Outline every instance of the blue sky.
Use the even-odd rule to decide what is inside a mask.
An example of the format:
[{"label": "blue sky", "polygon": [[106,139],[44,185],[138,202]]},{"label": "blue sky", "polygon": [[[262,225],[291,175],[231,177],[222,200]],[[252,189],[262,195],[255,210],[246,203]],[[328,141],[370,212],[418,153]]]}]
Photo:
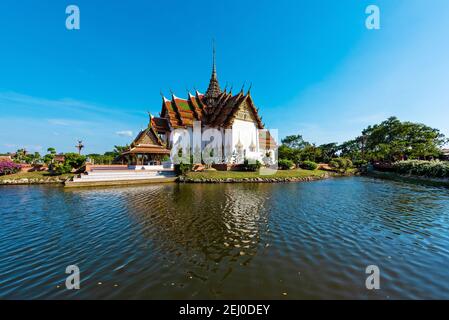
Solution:
[{"label": "blue sky", "polygon": [[[62,152],[73,151],[78,138],[84,141],[87,153],[110,151],[115,144],[127,144],[148,123],[147,110],[157,115],[161,106],[160,90],[168,97],[172,89],[177,96],[185,97],[195,87],[204,92],[210,78],[212,37],[216,40],[218,74],[221,85],[232,84],[235,92],[245,84],[252,83],[252,94],[267,127],[279,129],[279,136],[298,133],[314,143],[341,142],[358,135],[363,128],[395,114],[401,119],[425,123],[440,129],[449,137],[449,0],[341,1],[292,0],[260,1],[125,1],[87,0],[57,1],[1,0],[0,7],[0,152],[14,151],[21,147],[42,153],[51,146]],[[65,28],[65,8],[70,4],[78,5],[81,12],[81,30],[70,31]],[[381,30],[365,29],[365,8],[370,4],[379,5],[381,12]]]}]

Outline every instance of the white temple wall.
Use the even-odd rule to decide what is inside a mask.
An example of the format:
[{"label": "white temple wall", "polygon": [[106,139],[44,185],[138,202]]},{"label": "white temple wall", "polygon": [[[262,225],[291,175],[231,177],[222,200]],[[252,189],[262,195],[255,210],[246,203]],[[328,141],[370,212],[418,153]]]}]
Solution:
[{"label": "white temple wall", "polygon": [[[257,128],[255,123],[241,120],[235,118],[232,128],[232,142],[233,150],[236,151],[236,146],[239,140],[243,146],[243,150],[245,150],[246,158],[260,160],[261,156],[258,147],[258,133]],[[253,143],[255,147],[254,151],[250,151],[250,147]]]},{"label": "white temple wall", "polygon": [[184,162],[190,161],[190,153],[191,147],[193,143],[193,131],[191,127],[186,129],[179,129],[175,130],[170,133],[171,147],[171,153],[170,157],[173,162],[178,155],[179,148],[183,148],[183,157],[185,157]]},{"label": "white temple wall", "polygon": [[[242,146],[241,156],[238,162],[242,163],[244,157],[251,160],[257,160],[262,161],[265,151],[259,149],[258,129],[255,123],[252,122],[235,119],[232,126],[230,135],[226,138],[224,128],[214,128],[206,126],[207,127],[202,128],[201,135],[204,135],[204,132],[209,129],[214,129],[221,132],[221,144],[222,148],[220,152],[229,163],[232,157],[228,154],[228,150],[231,149],[231,153],[238,153],[237,146],[239,140]],[[183,146],[187,145],[190,147],[189,152],[194,152],[191,154],[195,155],[194,135],[194,131],[191,127],[184,130],[174,130],[171,135],[171,142],[172,148],[171,157],[173,161],[175,156],[176,157],[181,141]],[[202,141],[200,150],[204,150],[209,141]],[[251,144],[255,147],[253,151],[250,147]],[[175,146],[179,146],[178,147],[175,152]],[[206,139],[206,135],[201,138]],[[221,160],[217,160],[219,163]]]}]

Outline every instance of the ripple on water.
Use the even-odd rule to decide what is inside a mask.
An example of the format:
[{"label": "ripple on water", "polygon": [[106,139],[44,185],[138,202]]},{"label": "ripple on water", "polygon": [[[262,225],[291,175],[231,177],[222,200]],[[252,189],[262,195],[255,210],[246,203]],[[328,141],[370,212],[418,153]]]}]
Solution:
[{"label": "ripple on water", "polygon": [[[278,184],[239,184],[205,185],[164,184],[138,187],[77,190],[43,187],[0,187],[0,216],[2,227],[0,231],[0,297],[9,298],[306,298],[449,298],[449,276],[446,271],[449,260],[449,190],[364,178],[348,178],[306,183]],[[77,264],[81,268],[82,290],[73,293],[64,289],[66,265]],[[381,270],[381,291],[368,293],[365,287],[365,267],[375,263]]]}]

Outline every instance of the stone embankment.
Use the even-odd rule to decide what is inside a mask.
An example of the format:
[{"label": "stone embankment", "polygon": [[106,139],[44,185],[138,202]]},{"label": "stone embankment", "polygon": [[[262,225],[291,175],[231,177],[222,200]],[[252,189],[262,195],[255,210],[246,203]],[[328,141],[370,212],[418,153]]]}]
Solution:
[{"label": "stone embankment", "polygon": [[43,178],[31,178],[9,179],[4,179],[0,180],[0,185],[32,185],[39,184],[63,184],[67,178],[65,176],[64,178],[60,177],[45,177]]},{"label": "stone embankment", "polygon": [[270,177],[242,178],[192,178],[180,176],[178,179],[178,182],[187,183],[277,183],[300,182],[305,182],[321,180],[325,179],[331,176],[326,174],[321,176],[299,177]]}]

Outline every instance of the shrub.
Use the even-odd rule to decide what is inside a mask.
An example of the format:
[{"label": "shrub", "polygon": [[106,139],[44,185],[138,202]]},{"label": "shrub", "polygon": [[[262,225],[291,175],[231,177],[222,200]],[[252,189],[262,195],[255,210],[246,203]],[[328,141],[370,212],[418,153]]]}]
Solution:
[{"label": "shrub", "polygon": [[176,164],[174,167],[175,171],[177,175],[185,175],[192,170],[193,166],[192,164],[185,164],[181,162],[180,164]]},{"label": "shrub", "polygon": [[449,178],[449,162],[445,161],[432,161],[410,160],[405,161],[400,161],[393,164],[393,170],[398,173],[403,174],[408,174],[420,176],[424,176],[436,178]]},{"label": "shrub", "polygon": [[51,165],[51,170],[50,170],[52,175],[60,175],[68,173],[71,173],[72,169],[72,168],[69,164],[65,163],[59,163]]},{"label": "shrub", "polygon": [[71,173],[74,170],[80,171],[85,165],[86,159],[86,157],[78,154],[76,153],[68,153],[64,155],[65,159],[63,163],[50,163],[49,168],[50,173],[53,175],[59,175],[67,173]]},{"label": "shrub", "polygon": [[353,160],[353,165],[358,168],[364,167],[368,165],[368,161],[364,160],[355,160],[354,162]]},{"label": "shrub", "polygon": [[353,164],[351,160],[346,158],[334,158],[329,162],[329,166],[336,170],[337,171],[342,172],[346,172],[348,169],[353,167]]},{"label": "shrub", "polygon": [[316,170],[318,168],[318,164],[312,161],[304,161],[299,164],[299,166],[300,168],[308,170]]},{"label": "shrub", "polygon": [[244,171],[250,171],[254,172],[260,169],[261,165],[261,164],[257,159],[255,162],[251,163],[250,164],[248,159],[245,159],[243,164],[241,167],[243,172]]},{"label": "shrub", "polygon": [[85,165],[86,157],[78,154],[76,153],[66,153],[65,156],[65,160],[64,164],[70,166],[72,170],[73,169],[78,169],[84,166]]},{"label": "shrub", "polygon": [[280,159],[278,162],[278,168],[282,170],[287,170],[293,167],[294,165],[293,161],[285,159]]},{"label": "shrub", "polygon": [[22,166],[11,161],[0,161],[0,175],[7,175],[16,173],[20,171],[21,167]]}]

